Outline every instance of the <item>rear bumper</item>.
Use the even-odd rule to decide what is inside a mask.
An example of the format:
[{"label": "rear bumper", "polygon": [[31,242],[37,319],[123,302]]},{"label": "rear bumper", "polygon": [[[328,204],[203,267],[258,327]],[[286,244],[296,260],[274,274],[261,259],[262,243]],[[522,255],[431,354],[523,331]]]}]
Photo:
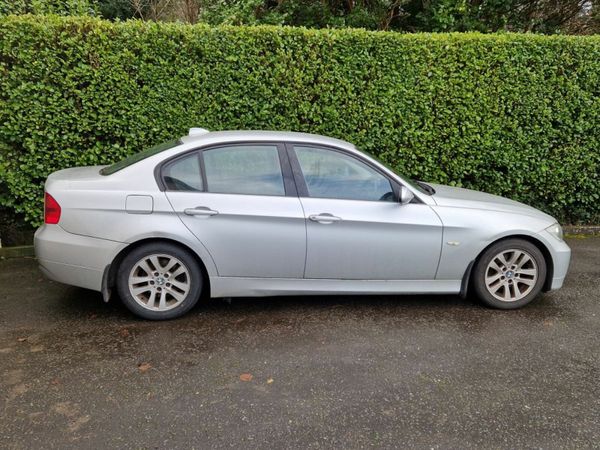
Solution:
[{"label": "rear bumper", "polygon": [[58,225],[44,225],[36,231],[34,238],[35,251],[41,270],[47,278],[66,284],[72,285],[94,290],[101,291],[104,270],[112,261],[118,252],[128,244],[73,234],[66,231]]}]

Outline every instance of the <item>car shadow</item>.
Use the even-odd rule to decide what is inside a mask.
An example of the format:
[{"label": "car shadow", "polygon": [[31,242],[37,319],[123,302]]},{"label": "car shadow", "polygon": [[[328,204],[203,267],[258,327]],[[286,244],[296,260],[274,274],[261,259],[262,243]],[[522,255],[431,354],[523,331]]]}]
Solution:
[{"label": "car shadow", "polygon": [[[475,299],[469,297],[465,299],[455,295],[347,295],[248,297],[228,299],[201,299],[198,305],[185,316],[162,324],[176,323],[192,326],[203,326],[210,323],[240,327],[259,324],[263,327],[289,322],[294,324],[327,323],[335,324],[341,321],[373,321],[382,323],[391,321],[410,322],[442,321],[471,329],[488,327],[491,322],[506,321],[544,322],[565,314],[559,304],[552,301],[552,294],[544,294],[526,307],[516,310],[497,310],[485,307]],[[116,295],[106,304],[99,293],[75,287],[66,287],[61,299],[60,313],[66,318],[72,319],[86,317],[108,322],[125,324],[138,323],[154,323],[138,318],[128,311]]]}]

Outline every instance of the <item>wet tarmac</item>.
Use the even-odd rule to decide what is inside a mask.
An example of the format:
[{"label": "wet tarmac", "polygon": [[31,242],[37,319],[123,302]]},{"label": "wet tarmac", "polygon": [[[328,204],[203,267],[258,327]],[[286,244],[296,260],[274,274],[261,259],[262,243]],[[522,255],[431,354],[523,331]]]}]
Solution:
[{"label": "wet tarmac", "polygon": [[33,259],[0,260],[0,448],[280,448],[598,448],[600,444],[600,238],[570,239],[574,253],[571,270],[563,290],[546,294],[524,309],[513,311],[490,310],[468,300],[447,296],[389,297],[310,297],[216,300],[199,306],[181,320],[160,323],[138,320],[117,302],[105,305],[97,293],[43,280]]}]

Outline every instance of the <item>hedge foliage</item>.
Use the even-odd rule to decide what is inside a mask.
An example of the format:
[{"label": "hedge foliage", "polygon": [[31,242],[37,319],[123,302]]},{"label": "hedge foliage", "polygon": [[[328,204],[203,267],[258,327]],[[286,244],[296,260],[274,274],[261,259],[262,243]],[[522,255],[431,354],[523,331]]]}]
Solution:
[{"label": "hedge foliage", "polygon": [[0,15],[19,14],[47,14],[70,15],[88,15],[95,12],[96,8],[94,0],[0,0]]},{"label": "hedge foliage", "polygon": [[161,141],[185,134],[192,125],[213,129],[276,129],[312,132],[346,139],[373,153],[398,170],[420,179],[467,187],[503,195],[535,206],[569,222],[592,222],[600,219],[600,37],[573,37],[506,34],[403,34],[349,30],[313,30],[273,27],[209,27],[137,22],[111,23],[91,18],[10,16],[0,20],[0,168],[5,191],[0,203],[25,214],[29,221],[38,222],[41,217],[43,181],[48,174],[63,167],[109,163]]}]

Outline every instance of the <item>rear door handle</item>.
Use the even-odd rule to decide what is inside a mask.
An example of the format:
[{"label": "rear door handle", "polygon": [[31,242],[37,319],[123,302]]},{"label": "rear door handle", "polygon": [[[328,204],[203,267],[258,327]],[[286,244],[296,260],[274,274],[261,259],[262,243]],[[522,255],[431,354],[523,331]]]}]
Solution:
[{"label": "rear door handle", "polygon": [[184,213],[187,215],[194,216],[212,216],[218,214],[218,211],[210,209],[210,208],[202,206],[197,206],[199,207],[192,208],[188,208],[184,209]]},{"label": "rear door handle", "polygon": [[311,221],[320,222],[318,223],[328,224],[341,221],[342,219],[329,213],[319,213],[321,214],[314,215],[310,215],[309,218]]}]

